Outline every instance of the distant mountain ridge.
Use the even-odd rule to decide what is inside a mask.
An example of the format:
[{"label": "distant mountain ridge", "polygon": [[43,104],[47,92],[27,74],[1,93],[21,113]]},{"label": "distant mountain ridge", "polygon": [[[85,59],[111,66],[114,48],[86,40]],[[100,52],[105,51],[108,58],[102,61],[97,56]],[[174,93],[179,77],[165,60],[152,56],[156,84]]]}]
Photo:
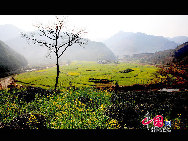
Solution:
[{"label": "distant mountain ridge", "polygon": [[[147,53],[151,53],[160,52],[165,50],[174,49],[178,46],[180,42],[183,42],[187,40],[187,36],[178,36],[173,38],[169,38],[161,36],[148,35],[144,33],[140,33],[126,32],[121,31],[111,37],[103,42],[96,42],[89,40],[88,44],[84,48],[77,45],[72,46],[67,49],[65,54],[60,59],[60,61],[67,61],[78,60],[89,61],[108,60],[113,61],[117,59],[117,56],[121,58],[127,55],[140,54],[143,56],[148,56]],[[31,44],[29,45],[26,40],[21,38],[20,33],[22,30],[12,25],[0,25],[0,40],[4,41],[9,47],[17,51],[27,59],[29,64],[33,65],[48,64],[55,64],[55,59],[52,53],[52,59],[46,57],[48,54],[48,50],[47,48]]]},{"label": "distant mountain ridge", "polygon": [[24,31],[20,29],[15,26],[14,26],[10,24],[6,24],[4,25],[0,25],[0,40],[4,42],[11,39],[16,37],[19,36],[20,32]]},{"label": "distant mountain ridge", "polygon": [[158,51],[164,51],[162,50],[172,49],[176,48],[178,44],[173,41],[171,41],[166,38],[162,36],[146,35],[148,34],[138,32],[138,33],[129,32],[125,32],[121,31],[122,32],[119,32],[103,42],[117,55],[117,56],[122,57],[125,55],[129,55],[141,53],[154,53]]},{"label": "distant mountain ridge", "polygon": [[179,45],[184,43],[187,42],[188,42],[188,36],[178,36],[171,38],[166,38],[168,39],[175,42]]}]

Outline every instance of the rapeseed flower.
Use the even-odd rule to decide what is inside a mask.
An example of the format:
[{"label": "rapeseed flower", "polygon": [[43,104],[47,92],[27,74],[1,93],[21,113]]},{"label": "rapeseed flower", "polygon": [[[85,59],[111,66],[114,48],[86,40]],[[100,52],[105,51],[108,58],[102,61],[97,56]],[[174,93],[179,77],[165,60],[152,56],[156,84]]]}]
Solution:
[{"label": "rapeseed flower", "polygon": [[63,111],[60,113],[67,115],[67,112]]},{"label": "rapeseed flower", "polygon": [[55,106],[58,107],[59,111],[61,109],[61,105],[59,104]]},{"label": "rapeseed flower", "polygon": [[104,110],[105,106],[103,104],[100,106],[101,110]]},{"label": "rapeseed flower", "polygon": [[82,108],[78,108],[79,113],[80,111],[84,111]]},{"label": "rapeseed flower", "polygon": [[107,129],[119,129],[120,127],[120,125],[119,125],[117,120],[113,119],[108,123],[105,125],[107,125]]}]

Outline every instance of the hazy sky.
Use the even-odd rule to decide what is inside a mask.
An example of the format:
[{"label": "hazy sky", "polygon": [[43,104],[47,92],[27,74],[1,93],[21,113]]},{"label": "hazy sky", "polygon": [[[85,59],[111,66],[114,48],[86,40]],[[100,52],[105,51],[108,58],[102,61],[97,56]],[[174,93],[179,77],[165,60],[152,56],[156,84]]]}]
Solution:
[{"label": "hazy sky", "polygon": [[[188,36],[188,15],[68,15],[67,21],[67,25],[69,25],[69,28],[75,28],[79,29],[83,28],[88,32],[85,37],[89,38],[89,39],[97,41],[101,41],[108,38],[114,34],[120,31],[131,32],[141,32],[152,35],[163,36],[167,37],[182,36]],[[55,20],[55,15],[0,15],[0,25],[7,24],[12,24],[23,30],[28,31],[30,31],[34,29],[33,24],[36,24],[38,22],[46,24],[50,23]],[[61,15],[57,16],[61,17]]]}]

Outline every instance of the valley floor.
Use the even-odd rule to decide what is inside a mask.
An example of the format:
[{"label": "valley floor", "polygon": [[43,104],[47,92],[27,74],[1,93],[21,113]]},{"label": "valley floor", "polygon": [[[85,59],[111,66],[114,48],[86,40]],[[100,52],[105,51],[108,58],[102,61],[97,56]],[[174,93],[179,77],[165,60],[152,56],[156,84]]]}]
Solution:
[{"label": "valley floor", "polygon": [[[0,128],[17,129],[120,129],[146,129],[146,126],[142,125],[141,123],[148,111],[152,119],[157,115],[162,115],[165,121],[171,121],[171,129],[187,129],[187,90],[185,86],[179,84],[177,88],[170,88],[172,82],[175,82],[176,78],[169,74],[165,75],[158,74],[158,68],[146,65],[119,63],[121,64],[97,64],[93,62],[74,62],[68,66],[62,66],[60,70],[59,87],[58,91],[53,90],[55,82],[55,68],[51,68],[20,74],[13,78],[15,81],[6,89],[0,90],[0,97],[1,101],[0,112]],[[11,77],[6,79],[11,82]],[[154,126],[151,123],[150,127]]]}]

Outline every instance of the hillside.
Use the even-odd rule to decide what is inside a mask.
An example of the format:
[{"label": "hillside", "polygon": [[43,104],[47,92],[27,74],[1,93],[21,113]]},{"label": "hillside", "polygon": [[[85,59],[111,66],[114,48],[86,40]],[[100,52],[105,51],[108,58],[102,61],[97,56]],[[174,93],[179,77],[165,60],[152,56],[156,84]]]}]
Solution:
[{"label": "hillside", "polygon": [[166,50],[158,52],[157,52],[145,59],[146,62],[150,62],[154,64],[173,64],[186,65],[188,61],[188,56],[187,58],[188,50],[188,42],[186,42],[173,49]]},{"label": "hillside", "polygon": [[[10,33],[12,38],[9,38],[6,34],[3,41],[11,48],[15,50],[25,57],[30,65],[35,65],[39,66],[44,65],[48,65],[55,64],[56,62],[54,54],[52,52],[51,59],[46,57],[47,56],[49,52],[47,48],[41,46],[35,45],[31,44],[33,43],[28,44],[28,43],[25,39],[21,38],[20,34],[21,30],[11,25],[9,30],[8,28],[9,33]],[[74,45],[68,48],[65,53],[60,59],[60,61],[71,61],[75,60],[86,61],[93,61],[104,60],[115,61],[116,59],[115,55],[113,53],[106,45],[101,42],[97,42],[91,41],[89,40],[87,45],[84,45],[84,48],[79,46],[80,45]],[[0,26],[0,29],[8,29],[4,26]],[[0,38],[0,40],[3,35],[1,35],[4,32],[0,32]]]},{"label": "hillside", "polygon": [[80,46],[76,44],[69,48],[62,58],[62,60],[71,60],[88,61],[93,61],[104,60],[115,61],[116,59],[116,58],[112,51],[104,44],[100,42],[91,41],[89,40],[86,46],[85,44],[84,47],[80,47]]},{"label": "hillside", "polygon": [[110,38],[104,41],[104,42],[115,54],[121,58],[122,57],[125,55],[129,55],[143,53],[154,53],[158,51],[161,51],[169,49],[175,49],[173,48],[177,47],[177,43],[174,42],[169,40],[168,39],[161,36],[157,36],[149,35],[142,33],[123,32],[121,31],[114,35]]},{"label": "hillside", "polygon": [[50,63],[53,63],[51,59],[50,61],[50,58],[46,58],[47,54],[48,56],[48,52],[47,48],[31,44],[32,43],[28,44],[28,42],[24,39],[23,39],[19,36],[16,37],[6,41],[5,43],[11,48],[15,50],[25,57],[28,62],[28,64],[33,65],[39,65],[43,64],[46,65]]},{"label": "hillside", "polygon": [[173,62],[175,63],[187,65],[188,59],[188,42],[186,42],[182,44],[177,47],[174,52],[174,58]]},{"label": "hillside", "polygon": [[16,52],[4,43],[5,42],[0,41],[0,78],[6,76],[15,72],[22,67],[27,65],[27,61],[26,60],[23,56]]},{"label": "hillside", "polygon": [[[75,60],[86,61],[96,61],[101,60],[99,59],[106,60],[115,61],[116,59],[115,55],[113,53],[106,45],[101,42],[89,41],[91,40],[89,40],[87,45],[84,45],[84,47],[82,47],[76,44],[68,48],[65,53],[60,59],[60,61],[71,61]],[[48,54],[48,50],[47,48],[31,44],[28,44],[26,40],[19,37],[12,39],[5,42],[10,46],[10,47],[15,49],[27,59],[29,64],[34,65],[42,65],[55,64],[55,55],[53,52],[51,55],[51,59],[46,57]]]},{"label": "hillside", "polygon": [[133,54],[132,56],[128,55],[125,55],[122,59],[122,61],[139,61],[141,63],[157,64],[161,64],[165,65],[168,64],[172,64],[187,65],[188,59],[187,55],[188,53],[188,42],[186,42],[178,46],[174,49],[170,49],[162,51],[160,51],[153,53],[147,53]]},{"label": "hillside", "polygon": [[167,64],[172,63],[173,59],[174,59],[173,54],[174,56],[174,49],[171,49],[167,50],[156,52],[151,55],[150,55],[143,59],[142,57],[140,60],[140,62],[143,63],[156,64],[154,65],[159,64]]}]

